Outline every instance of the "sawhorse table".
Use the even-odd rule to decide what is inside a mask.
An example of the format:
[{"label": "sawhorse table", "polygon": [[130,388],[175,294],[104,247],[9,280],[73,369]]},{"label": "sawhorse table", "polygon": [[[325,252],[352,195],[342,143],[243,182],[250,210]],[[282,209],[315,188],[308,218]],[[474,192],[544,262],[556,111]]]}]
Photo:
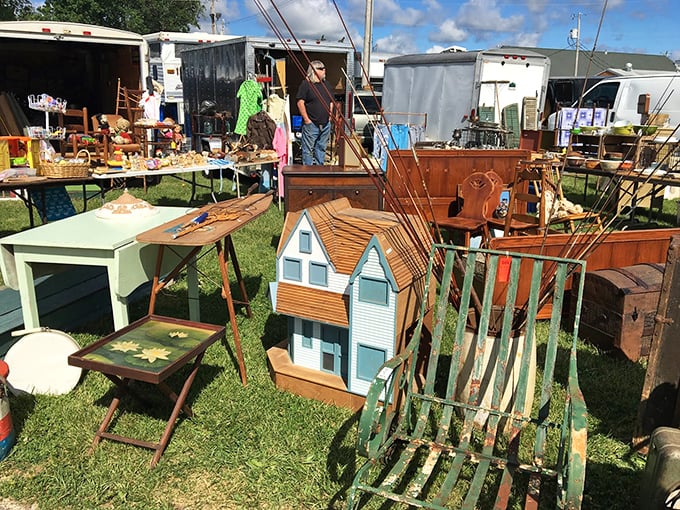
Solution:
[{"label": "sawhorse table", "polygon": [[[210,345],[225,336],[225,327],[152,315],[148,315],[127,326],[76,352],[68,357],[69,364],[102,373],[117,386],[117,391],[96,433],[91,446],[92,452],[103,438],[155,450],[150,465],[152,469],[157,464],[168,443],[180,412],[192,417],[193,413],[186,400],[199,368],[205,352]],[[108,432],[109,427],[123,396],[131,392],[130,381],[140,381],[154,385],[175,404],[160,440],[152,442]],[[193,364],[178,395],[168,385],[165,380],[193,360]]]},{"label": "sawhorse table", "polygon": [[[209,205],[140,234],[136,237],[138,242],[159,245],[157,267],[152,285],[148,313],[153,314],[158,293],[177,276],[184,266],[188,265],[205,246],[215,245],[222,279],[222,296],[226,302],[233,335],[237,360],[242,384],[247,384],[246,369],[242,351],[235,310],[234,302],[245,305],[247,316],[251,317],[252,313],[231,235],[245,225],[267,211],[272,202],[272,194],[254,194]],[[192,247],[189,252],[165,277],[161,278],[161,271],[163,263],[164,251],[174,247]],[[235,301],[230,290],[229,271],[229,261],[231,261],[241,294],[241,301]],[[191,220],[207,212],[207,219],[199,224],[194,224]]]}]

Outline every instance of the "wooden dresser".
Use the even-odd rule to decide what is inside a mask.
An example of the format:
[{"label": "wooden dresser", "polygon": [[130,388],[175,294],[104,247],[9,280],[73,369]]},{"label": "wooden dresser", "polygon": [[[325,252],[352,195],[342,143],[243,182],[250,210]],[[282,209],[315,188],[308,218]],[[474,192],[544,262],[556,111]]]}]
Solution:
[{"label": "wooden dresser", "polygon": [[363,168],[355,167],[290,165],[284,167],[282,171],[284,190],[284,206],[286,212],[298,211],[317,204],[343,197],[347,197],[353,207],[377,210],[382,210],[382,192]]}]

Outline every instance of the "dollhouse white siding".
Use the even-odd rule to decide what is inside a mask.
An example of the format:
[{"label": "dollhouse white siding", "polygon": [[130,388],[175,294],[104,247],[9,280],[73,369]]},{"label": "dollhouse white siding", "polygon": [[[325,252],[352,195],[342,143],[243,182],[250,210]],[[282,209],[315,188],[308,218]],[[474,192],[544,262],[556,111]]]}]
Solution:
[{"label": "dollhouse white siding", "polygon": [[376,249],[372,248],[369,252],[366,262],[361,269],[360,275],[354,281],[350,290],[350,358],[348,388],[352,393],[366,395],[371,381],[357,378],[358,344],[385,350],[385,361],[393,357],[396,331],[395,324],[396,294],[388,283],[388,299],[387,306],[359,301],[359,288],[360,276],[365,276],[382,280],[387,279]]},{"label": "dollhouse white siding", "polygon": [[293,349],[293,362],[297,365],[316,370],[320,370],[320,364],[321,356],[319,336],[320,336],[320,323],[312,322],[312,343],[311,348],[303,346],[302,340],[303,336],[302,320],[298,318],[294,318],[294,331],[292,335]]},{"label": "dollhouse white siding", "polygon": [[[302,215],[297,226],[290,236],[287,244],[278,258],[277,263],[277,281],[285,281],[292,284],[311,287],[338,293],[346,294],[348,290],[348,284],[350,275],[342,274],[335,271],[329,261],[322,245],[310,223],[307,215]],[[286,258],[301,260],[301,281],[294,281],[283,279],[283,265]],[[311,284],[309,278],[309,272],[310,262],[327,265],[327,286]],[[303,253],[300,249],[300,231],[311,232],[311,253]]]}]

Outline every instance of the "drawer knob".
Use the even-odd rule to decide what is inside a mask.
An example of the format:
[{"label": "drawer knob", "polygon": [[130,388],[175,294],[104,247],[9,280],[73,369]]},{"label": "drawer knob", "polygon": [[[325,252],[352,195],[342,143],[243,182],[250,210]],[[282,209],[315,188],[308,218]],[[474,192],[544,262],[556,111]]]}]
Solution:
[{"label": "drawer knob", "polygon": [[355,190],[355,195],[359,195],[360,191],[359,190]]},{"label": "drawer knob", "polygon": [[308,190],[308,195],[312,195],[313,194],[313,190],[309,189],[311,190]]}]

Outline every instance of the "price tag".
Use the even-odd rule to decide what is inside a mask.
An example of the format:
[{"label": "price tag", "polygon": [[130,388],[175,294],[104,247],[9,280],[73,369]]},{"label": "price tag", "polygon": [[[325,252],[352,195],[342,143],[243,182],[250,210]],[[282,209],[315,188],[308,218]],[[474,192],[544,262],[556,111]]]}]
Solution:
[{"label": "price tag", "polygon": [[513,259],[509,256],[503,256],[499,258],[498,270],[497,273],[497,278],[498,282],[503,283],[507,283],[509,279],[511,263]]}]

